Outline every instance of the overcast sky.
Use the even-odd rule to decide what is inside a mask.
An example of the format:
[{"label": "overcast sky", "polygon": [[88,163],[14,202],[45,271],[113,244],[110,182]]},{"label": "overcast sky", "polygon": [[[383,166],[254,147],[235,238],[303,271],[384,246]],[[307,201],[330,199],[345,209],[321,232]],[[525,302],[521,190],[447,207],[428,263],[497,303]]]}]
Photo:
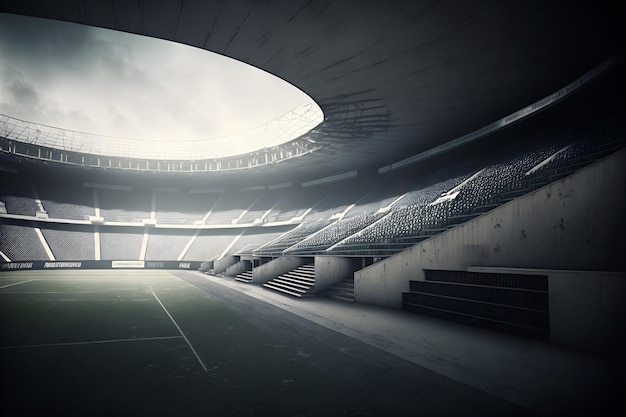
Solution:
[{"label": "overcast sky", "polygon": [[0,113],[20,119],[68,129],[113,136],[149,139],[207,139],[245,131],[263,124],[308,101],[308,97],[288,83],[248,65],[199,49],[155,39],[69,23],[4,14],[0,14]]}]

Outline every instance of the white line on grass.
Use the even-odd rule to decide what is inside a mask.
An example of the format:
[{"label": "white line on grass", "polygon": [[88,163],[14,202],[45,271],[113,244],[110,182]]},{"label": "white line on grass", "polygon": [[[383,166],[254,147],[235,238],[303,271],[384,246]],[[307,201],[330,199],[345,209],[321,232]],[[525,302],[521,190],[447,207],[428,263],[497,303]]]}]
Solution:
[{"label": "white line on grass", "polygon": [[[113,291],[108,291],[102,290],[104,291],[14,291],[7,291],[1,292],[4,294],[96,294],[109,295],[114,296]],[[116,289],[115,292],[132,292],[137,293],[141,291],[138,289]]]},{"label": "white line on grass", "polygon": [[5,285],[1,287],[0,288],[1,289],[2,289],[13,286],[29,282],[33,281],[35,279],[30,279],[32,280],[28,280],[16,283]]},{"label": "white line on grass", "polygon": [[44,344],[24,345],[0,346],[0,349],[32,348],[45,347],[71,346],[80,345],[99,344],[110,343],[127,342],[146,341],[161,340],[176,339],[180,339],[182,336],[165,336],[163,337],[133,338],[125,339],[100,340],[96,341],[72,342],[54,343]]},{"label": "white line on grass", "polygon": [[172,322],[176,327],[181,335],[187,343],[193,353],[201,365],[205,372],[209,372],[206,366],[199,356],[194,348],[182,331],[174,319],[154,292],[151,291],[152,294],[168,316]]}]

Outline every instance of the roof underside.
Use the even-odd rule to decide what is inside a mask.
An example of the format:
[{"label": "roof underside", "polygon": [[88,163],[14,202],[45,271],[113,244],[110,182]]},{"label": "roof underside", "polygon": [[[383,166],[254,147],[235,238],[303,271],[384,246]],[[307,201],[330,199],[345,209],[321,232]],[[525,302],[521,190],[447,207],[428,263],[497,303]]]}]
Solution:
[{"label": "roof underside", "polygon": [[620,15],[616,3],[556,1],[493,2],[441,1],[341,1],[321,0],[259,1],[233,0],[226,1],[170,0],[132,2],[119,0],[3,0],[0,11],[79,23],[175,41],[222,54],[248,63],[278,76],[303,90],[319,104],[325,115],[325,121],[312,134],[327,145],[321,151],[272,166],[254,168],[256,174],[276,172],[301,178],[314,178],[352,170],[374,169],[428,149],[468,133],[550,94],[621,50]]}]

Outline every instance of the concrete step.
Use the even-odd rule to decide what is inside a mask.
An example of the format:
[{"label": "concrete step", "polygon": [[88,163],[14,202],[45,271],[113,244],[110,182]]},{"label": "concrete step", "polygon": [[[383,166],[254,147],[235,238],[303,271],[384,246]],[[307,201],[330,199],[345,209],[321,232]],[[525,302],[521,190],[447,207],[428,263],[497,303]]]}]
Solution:
[{"label": "concrete step", "polygon": [[329,295],[334,296],[344,298],[354,299],[354,292],[346,291],[334,291]]},{"label": "concrete step", "polygon": [[312,286],[312,285],[303,284],[303,283],[292,280],[279,276],[279,277],[272,280],[270,281],[273,283],[277,283],[290,287],[301,289],[305,291],[309,290]]},{"label": "concrete step", "polygon": [[287,272],[289,273],[282,274],[281,277],[286,277],[294,280],[300,282],[307,282],[312,284],[312,286],[315,282],[315,281],[314,277],[306,277],[301,275],[295,274],[291,273],[293,272]]},{"label": "concrete step", "polygon": [[253,272],[254,271],[250,270],[239,274],[238,273],[235,279],[240,281],[247,282],[251,282],[253,277]]},{"label": "concrete step", "polygon": [[340,285],[332,289],[336,292],[345,292],[354,294],[354,285],[349,285],[351,286],[345,285]]},{"label": "concrete step", "polygon": [[264,287],[273,289],[274,290],[282,292],[286,294],[292,295],[296,297],[301,297],[304,295],[305,291],[299,290],[297,290],[279,283],[275,283],[274,281],[270,281],[263,284]]},{"label": "concrete step", "polygon": [[329,297],[340,300],[345,301],[354,302],[354,282],[353,278],[348,278],[341,281],[328,289],[327,294]]},{"label": "concrete step", "polygon": [[290,271],[287,273],[304,277],[313,278],[315,277],[315,271],[305,270],[300,270],[297,269]]},{"label": "concrete step", "polygon": [[270,281],[265,284],[270,284],[274,286],[280,287],[288,290],[302,294],[306,292],[309,288],[305,288],[297,287],[290,284],[292,283],[287,283],[279,281],[276,279]]},{"label": "concrete step", "polygon": [[354,295],[350,296],[349,295],[333,294],[329,294],[329,297],[339,300],[349,302],[354,302]]},{"label": "concrete step", "polygon": [[353,292],[354,290],[354,283],[352,282],[346,283],[342,282],[332,287],[333,290],[340,291],[349,291]]},{"label": "concrete step", "polygon": [[302,293],[295,292],[288,289],[273,285],[271,282],[267,282],[269,283],[263,284],[264,287],[272,289],[278,291],[294,296],[301,298],[302,297]]},{"label": "concrete step", "polygon": [[311,287],[315,285],[315,284],[314,280],[308,279],[304,279],[300,277],[295,277],[287,274],[282,275],[276,278],[281,278],[286,280],[292,282]]},{"label": "concrete step", "polygon": [[264,284],[264,287],[279,291],[293,296],[302,297],[306,295],[315,285],[315,276],[314,265],[310,264],[306,265],[303,265],[273,279]]}]

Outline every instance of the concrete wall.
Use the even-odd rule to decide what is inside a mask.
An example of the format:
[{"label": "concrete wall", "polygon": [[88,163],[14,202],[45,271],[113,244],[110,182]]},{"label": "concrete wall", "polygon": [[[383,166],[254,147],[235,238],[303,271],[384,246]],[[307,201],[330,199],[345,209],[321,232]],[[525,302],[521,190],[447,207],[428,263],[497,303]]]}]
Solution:
[{"label": "concrete wall", "polygon": [[205,261],[207,262],[202,262],[201,265],[200,270],[203,272],[205,272],[211,269],[213,269],[213,261]]},{"label": "concrete wall", "polygon": [[261,285],[278,276],[294,269],[311,261],[311,259],[291,256],[285,256],[273,260],[257,267],[253,269],[253,283]]},{"label": "concrete wall", "polygon": [[552,343],[605,355],[623,354],[626,350],[626,273],[622,272],[575,271],[557,270],[504,268],[479,267],[471,267],[466,270],[471,272],[504,273],[531,275],[543,275],[548,277],[550,321],[550,339]]},{"label": "concrete wall", "polygon": [[567,346],[586,350],[602,354],[624,354],[626,350],[626,274],[622,273],[592,272],[584,271],[551,271],[548,275],[549,282],[550,304],[550,338],[552,342]]},{"label": "concrete wall", "polygon": [[409,290],[409,280],[424,280],[423,269],[464,270],[470,266],[490,266],[568,270],[624,271],[626,267],[626,176],[626,150],[622,150],[572,175],[504,205],[468,222],[414,246],[394,256],[355,273],[355,301],[392,308],[401,308],[401,293]]},{"label": "concrete wall", "polygon": [[249,270],[252,269],[252,265],[250,261],[248,260],[242,260],[226,268],[224,275],[227,276],[231,277],[235,277],[239,274]]},{"label": "concrete wall", "polygon": [[224,273],[229,266],[233,265],[239,261],[239,257],[235,256],[226,256],[222,258],[214,261],[214,273],[217,274]]},{"label": "concrete wall", "polygon": [[315,291],[323,290],[349,277],[353,277],[355,271],[360,270],[362,263],[362,258],[349,258],[326,256],[315,256]]}]

